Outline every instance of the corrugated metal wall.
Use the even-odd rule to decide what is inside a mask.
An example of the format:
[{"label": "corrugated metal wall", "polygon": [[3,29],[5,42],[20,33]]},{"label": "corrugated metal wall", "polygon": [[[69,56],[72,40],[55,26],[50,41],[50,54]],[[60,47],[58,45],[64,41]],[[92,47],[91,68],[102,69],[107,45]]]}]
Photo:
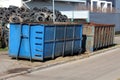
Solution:
[{"label": "corrugated metal wall", "polygon": [[93,22],[105,24],[115,24],[115,30],[116,32],[120,31],[120,13],[90,13],[90,21]]},{"label": "corrugated metal wall", "polygon": [[[75,3],[61,2],[55,2],[55,9],[56,9],[62,12],[62,14],[67,15],[69,19],[70,18],[75,18],[79,19],[77,18],[86,19],[89,23],[89,11],[88,10],[84,10],[80,11],[79,9],[79,11],[75,10],[75,6],[79,4],[80,3]],[[29,6],[31,8],[36,7],[40,8],[47,7],[50,9],[52,9],[52,2],[48,1],[47,2],[37,1],[32,1],[28,3],[27,2],[27,6]]]},{"label": "corrugated metal wall", "polygon": [[[79,3],[72,4],[70,3],[65,2],[67,3],[63,2],[55,2],[55,9],[62,11],[70,11],[75,9],[75,7],[73,7]],[[29,6],[31,8],[36,7],[40,8],[47,7],[51,9],[52,9],[52,2],[46,2],[36,1],[32,1],[28,3],[26,3],[28,7]]]}]

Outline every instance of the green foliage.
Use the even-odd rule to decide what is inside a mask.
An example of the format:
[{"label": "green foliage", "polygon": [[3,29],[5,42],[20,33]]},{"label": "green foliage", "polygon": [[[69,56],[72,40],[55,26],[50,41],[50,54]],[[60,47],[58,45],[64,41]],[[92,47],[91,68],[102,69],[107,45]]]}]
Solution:
[{"label": "green foliage", "polygon": [[0,48],[0,51],[8,51],[8,47],[4,48]]}]

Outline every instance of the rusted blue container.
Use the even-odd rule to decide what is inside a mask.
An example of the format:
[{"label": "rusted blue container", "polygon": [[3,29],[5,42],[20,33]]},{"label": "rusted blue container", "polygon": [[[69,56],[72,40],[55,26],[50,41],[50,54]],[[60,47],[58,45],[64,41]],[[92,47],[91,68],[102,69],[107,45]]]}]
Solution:
[{"label": "rusted blue container", "polygon": [[94,52],[92,51],[102,48],[107,47],[114,44],[114,36],[115,30],[114,32],[115,25],[103,24],[98,24],[93,23],[89,24],[85,24],[83,28],[83,41],[84,45],[83,43],[84,47],[84,51],[90,52]]},{"label": "rusted blue container", "polygon": [[11,23],[10,26],[10,32],[9,49],[9,55],[12,57],[20,58],[24,58],[32,60],[32,59],[37,60],[43,60],[47,58],[54,58],[59,56],[72,55],[73,55],[81,50],[82,38],[82,25],[73,23],[74,24],[64,23],[50,23],[52,24],[44,23],[31,23],[33,24],[25,23],[21,23],[23,24],[17,23]]}]

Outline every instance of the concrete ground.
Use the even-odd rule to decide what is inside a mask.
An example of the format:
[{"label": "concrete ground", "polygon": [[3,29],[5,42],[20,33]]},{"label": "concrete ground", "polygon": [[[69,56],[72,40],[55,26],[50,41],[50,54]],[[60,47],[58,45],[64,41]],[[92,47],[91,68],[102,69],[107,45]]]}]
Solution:
[{"label": "concrete ground", "polygon": [[7,79],[8,80],[118,80],[120,77],[120,48],[119,48],[105,52],[101,54],[98,54],[94,56],[92,56],[86,59],[70,62],[65,64],[59,65],[52,67],[41,70],[36,71],[29,74],[27,74],[11,78]]},{"label": "concrete ground", "polygon": [[[31,63],[29,60],[19,60],[19,61],[15,59],[11,59],[8,55],[8,52],[0,52],[0,78],[10,74],[19,73],[26,70],[36,67],[44,65],[48,65],[52,63],[53,64],[57,62],[68,61],[72,59],[82,57],[80,56],[86,57],[86,55],[82,55],[70,57],[63,57],[65,58],[61,57],[60,57],[54,60],[50,60],[45,62],[36,61]],[[115,42],[116,44],[120,44],[120,36],[116,36],[115,38]]]},{"label": "concrete ground", "polygon": [[115,44],[120,44],[120,35],[116,35],[114,40]]}]

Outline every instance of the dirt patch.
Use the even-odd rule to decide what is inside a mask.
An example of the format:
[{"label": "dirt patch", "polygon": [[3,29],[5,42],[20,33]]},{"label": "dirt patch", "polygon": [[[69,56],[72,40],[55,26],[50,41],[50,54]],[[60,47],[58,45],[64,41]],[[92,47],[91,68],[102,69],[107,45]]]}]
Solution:
[{"label": "dirt patch", "polygon": [[6,73],[0,73],[0,76],[2,76],[6,75]]},{"label": "dirt patch", "polygon": [[17,73],[28,70],[29,69],[31,68],[14,68],[16,69],[11,69],[7,71],[7,74],[16,73]]}]

